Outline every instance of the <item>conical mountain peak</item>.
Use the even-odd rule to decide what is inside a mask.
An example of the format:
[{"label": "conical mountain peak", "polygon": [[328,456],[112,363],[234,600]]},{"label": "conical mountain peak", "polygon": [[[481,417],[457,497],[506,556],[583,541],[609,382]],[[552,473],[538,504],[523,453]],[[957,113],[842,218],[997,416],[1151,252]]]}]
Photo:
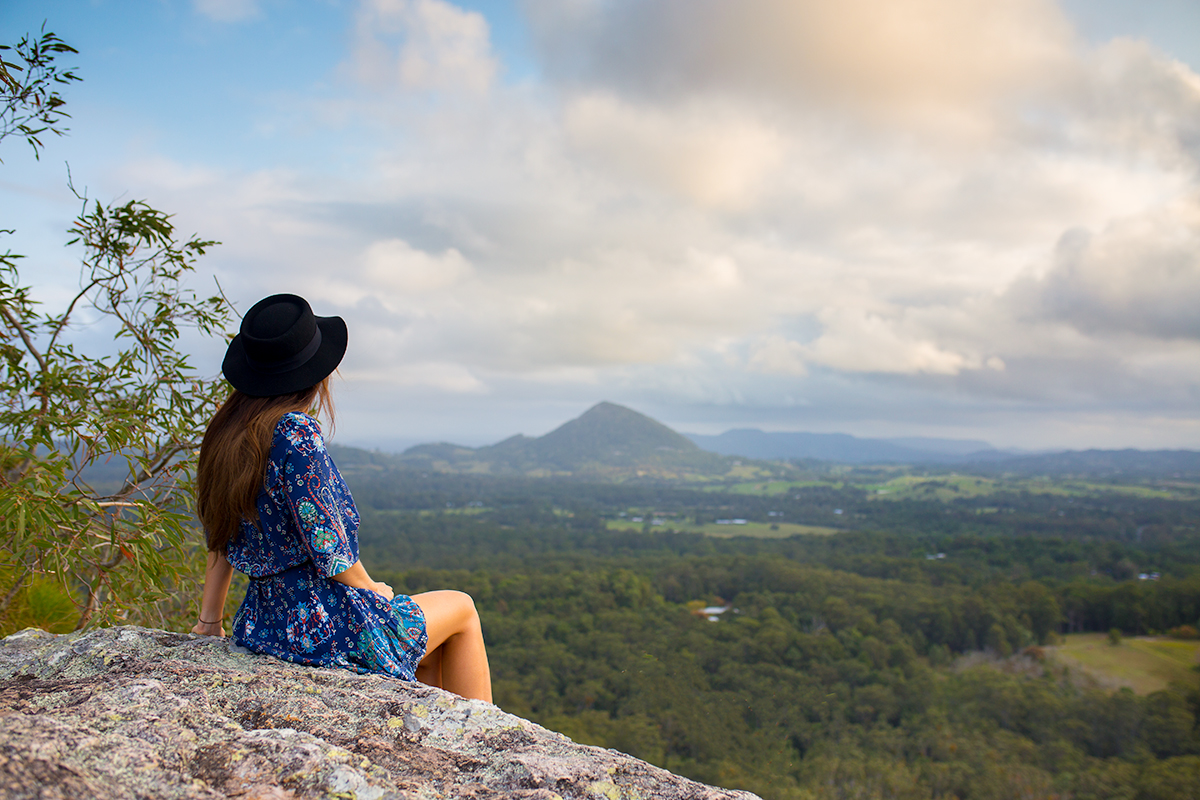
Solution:
[{"label": "conical mountain peak", "polygon": [[578,417],[537,438],[516,436],[494,445],[470,451],[471,456],[449,459],[442,466],[453,469],[457,463],[467,468],[468,463],[487,464],[486,470],[496,472],[523,472],[528,474],[579,473],[622,475],[627,474],[722,474],[727,471],[724,457],[703,451],[694,442],[654,419],[624,406],[605,401],[597,404]]},{"label": "conical mountain peak", "polygon": [[647,455],[668,450],[690,453],[699,449],[693,442],[665,425],[629,408],[609,402],[601,402],[577,418],[568,422],[537,440],[537,447],[544,456],[554,459],[609,461],[611,457]]}]

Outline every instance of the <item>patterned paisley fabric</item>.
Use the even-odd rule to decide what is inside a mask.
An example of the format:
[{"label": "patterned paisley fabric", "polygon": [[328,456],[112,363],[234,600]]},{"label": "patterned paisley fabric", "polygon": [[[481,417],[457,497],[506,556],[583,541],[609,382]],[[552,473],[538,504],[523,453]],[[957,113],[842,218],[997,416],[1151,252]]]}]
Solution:
[{"label": "patterned paisley fabric", "polygon": [[329,456],[317,421],[304,413],[285,414],[275,429],[262,492],[257,497],[258,527],[245,520],[226,548],[229,562],[250,578],[246,595],[233,621],[233,641],[251,650],[298,663],[381,673],[411,681],[428,644],[423,612],[410,597],[397,594],[390,603],[374,591],[349,587],[330,578],[357,563],[359,517],[346,484]]}]

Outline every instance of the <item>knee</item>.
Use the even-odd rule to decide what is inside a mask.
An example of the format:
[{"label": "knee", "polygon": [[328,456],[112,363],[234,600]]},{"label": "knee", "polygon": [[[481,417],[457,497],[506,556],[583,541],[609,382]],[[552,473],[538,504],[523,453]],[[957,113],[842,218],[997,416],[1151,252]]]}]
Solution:
[{"label": "knee", "polygon": [[459,591],[461,605],[469,623],[478,626],[479,624],[479,617],[478,612],[472,597],[468,594]]},{"label": "knee", "polygon": [[454,590],[447,590],[455,610],[455,615],[460,621],[460,629],[467,630],[480,627],[479,616],[472,597],[466,593]]}]

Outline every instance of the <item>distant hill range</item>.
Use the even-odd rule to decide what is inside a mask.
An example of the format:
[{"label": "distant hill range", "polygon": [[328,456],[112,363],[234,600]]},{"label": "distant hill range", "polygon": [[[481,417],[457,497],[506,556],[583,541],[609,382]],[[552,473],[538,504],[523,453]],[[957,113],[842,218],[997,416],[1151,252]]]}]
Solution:
[{"label": "distant hill range", "polygon": [[402,461],[443,471],[538,475],[573,474],[678,477],[723,475],[729,471],[733,459],[704,450],[687,438],[658,422],[633,410],[608,402],[601,402],[579,417],[540,437],[514,436],[490,446],[472,448],[446,443],[419,445],[403,452]]},{"label": "distant hill range", "polygon": [[853,464],[878,463],[961,463],[973,461],[987,461],[1011,458],[1013,454],[1000,451],[983,441],[916,437],[887,439],[863,438],[837,433],[764,432],[756,429],[734,429],[718,435],[687,434],[688,438],[704,449],[718,453],[757,459],[819,460]]},{"label": "distant hill range", "polygon": [[737,429],[713,436],[686,434],[702,448],[718,453],[768,460],[813,460],[852,464],[904,464],[955,465],[973,472],[1068,476],[1111,479],[1132,478],[1200,478],[1200,452],[1185,450],[1097,450],[1026,453],[999,450],[984,441],[918,437],[880,439],[860,438],[845,434],[766,432],[754,429]]},{"label": "distant hill range", "polygon": [[1083,478],[1113,480],[1150,478],[1168,480],[1175,479],[1191,481],[1200,480],[1200,452],[1189,450],[1092,450],[1068,451],[1026,456],[1014,456],[1001,461],[971,464],[972,472],[1012,473],[1028,475],[1076,476]]},{"label": "distant hill range", "polygon": [[1112,479],[1161,478],[1200,479],[1200,452],[1181,450],[1095,450],[1029,454],[1000,451],[984,441],[918,437],[879,439],[836,434],[765,432],[753,429],[731,430],[719,435],[681,434],[637,411],[609,402],[601,402],[579,417],[540,437],[514,436],[493,445],[475,448],[448,443],[423,444],[405,450],[398,460],[406,466],[443,472],[534,476],[577,475],[605,478],[645,477],[692,478],[752,477],[751,473],[769,474],[777,469],[764,461],[819,461],[846,464],[919,464],[952,466],[973,472],[1069,476]]}]

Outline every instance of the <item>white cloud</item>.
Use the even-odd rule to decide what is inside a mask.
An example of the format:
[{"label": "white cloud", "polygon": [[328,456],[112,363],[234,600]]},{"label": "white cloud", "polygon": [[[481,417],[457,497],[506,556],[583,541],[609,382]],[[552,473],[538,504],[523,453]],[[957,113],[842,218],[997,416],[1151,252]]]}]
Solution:
[{"label": "white cloud", "polygon": [[977,356],[966,355],[948,349],[909,324],[902,318],[890,318],[861,309],[838,308],[827,310],[820,315],[824,332],[805,350],[812,361],[841,371],[909,374],[922,373],[954,375],[966,369],[978,369],[982,362]]},{"label": "white cloud", "polygon": [[389,239],[371,244],[364,255],[365,269],[362,276],[365,285],[369,285],[374,292],[413,294],[422,294],[451,288],[471,275],[471,266],[456,249],[451,248],[438,257],[416,250],[402,239]]},{"label": "white cloud", "polygon": [[484,92],[490,87],[497,70],[497,62],[491,53],[488,23],[479,12],[469,12],[442,0],[365,0],[359,9],[353,58],[353,70],[359,81],[378,86],[395,86],[403,89]]},{"label": "white cloud", "polygon": [[1065,143],[1077,150],[1118,154],[1134,160],[1150,159],[1165,168],[1188,170],[1194,179],[1200,160],[1200,78],[1184,64],[1164,57],[1143,41],[1117,39],[1082,55],[1074,80],[1052,99],[1062,103],[1057,121]]},{"label": "white cloud", "polygon": [[352,346],[345,370],[359,386],[429,394],[583,398],[611,390],[681,404],[818,409],[830,419],[908,414],[936,426],[944,421],[931,408],[1051,407],[1093,411],[1154,400],[1160,418],[1186,418],[1200,393],[1198,164],[1200,78],[1141,44],[1120,41],[1094,51],[1080,48],[1050,3],[919,0],[888,4],[880,19],[866,19],[867,0],[835,5],[777,0],[574,4],[589,29],[539,5],[538,22],[571,49],[550,56],[550,86],[502,86],[483,17],[436,0],[364,0],[354,31],[352,64],[363,84],[339,99],[338,142],[355,141],[357,162],[332,145],[305,157],[340,165],[319,171],[305,163],[243,174],[152,157],[126,166],[122,185],[181,212],[181,226],[226,242],[212,257],[242,307],[285,285],[351,322]]},{"label": "white cloud", "polygon": [[994,105],[1031,86],[1044,84],[1069,63],[1070,27],[1052,0],[907,0],[901,2],[798,0],[666,0],[654,3],[620,0],[614,2],[565,4],[551,0],[529,3],[542,47],[555,73],[587,84],[608,86],[629,94],[656,97],[718,92],[771,98],[790,106],[805,106],[814,100],[900,121],[920,122],[927,130],[951,128],[965,133],[989,127]]},{"label": "white cloud", "polygon": [[623,181],[662,186],[693,202],[707,206],[738,208],[751,204],[766,176],[782,162],[785,150],[783,137],[741,110],[730,107],[693,106],[681,109],[650,106],[635,107],[611,94],[586,94],[571,100],[564,111],[565,131],[574,145],[620,175]]},{"label": "white cloud", "polygon": [[1101,231],[1092,232],[1081,228],[1066,232],[1057,246],[1051,267],[1041,277],[1020,282],[1013,286],[1011,301],[1020,314],[1064,321],[1089,334],[1100,336],[1131,333],[1164,340],[1181,338],[1200,341],[1200,205],[1193,199],[1155,207],[1150,212],[1109,222]]},{"label": "white cloud", "polygon": [[800,343],[788,340],[784,337],[773,333],[754,345],[748,363],[749,369],[769,374],[780,374],[804,377],[809,373],[804,363],[808,350]]},{"label": "white cloud", "polygon": [[385,391],[397,389],[430,389],[453,394],[486,394],[489,388],[469,370],[458,364],[441,362],[398,363],[385,374],[375,369],[364,372],[350,369],[341,370],[342,377],[369,389],[378,387]]}]

